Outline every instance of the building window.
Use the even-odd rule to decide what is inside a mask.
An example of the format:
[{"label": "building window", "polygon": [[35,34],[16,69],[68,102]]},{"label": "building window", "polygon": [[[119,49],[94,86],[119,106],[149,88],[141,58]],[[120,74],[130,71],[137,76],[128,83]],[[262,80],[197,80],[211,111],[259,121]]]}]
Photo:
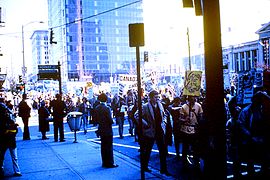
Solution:
[{"label": "building window", "polygon": [[241,65],[240,69],[243,70],[245,70],[245,60],[243,60],[245,59],[241,60]]}]

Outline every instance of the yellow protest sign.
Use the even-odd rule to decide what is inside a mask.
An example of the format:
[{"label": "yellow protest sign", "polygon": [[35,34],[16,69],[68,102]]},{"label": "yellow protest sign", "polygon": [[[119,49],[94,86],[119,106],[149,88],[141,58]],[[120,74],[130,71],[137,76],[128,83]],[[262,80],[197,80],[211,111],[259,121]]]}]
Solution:
[{"label": "yellow protest sign", "polygon": [[87,82],[87,86],[88,88],[92,88],[93,87],[93,83],[91,82]]},{"label": "yellow protest sign", "polygon": [[183,95],[192,96],[198,96],[200,95],[201,83],[202,71],[186,71],[185,76],[184,86]]}]

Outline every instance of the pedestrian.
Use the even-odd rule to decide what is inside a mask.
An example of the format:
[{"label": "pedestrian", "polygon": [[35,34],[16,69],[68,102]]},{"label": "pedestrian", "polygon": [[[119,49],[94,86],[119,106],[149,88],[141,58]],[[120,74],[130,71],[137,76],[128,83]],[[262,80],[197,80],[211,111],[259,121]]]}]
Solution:
[{"label": "pedestrian", "polygon": [[240,139],[239,146],[239,152],[240,160],[247,162],[247,168],[248,176],[253,177],[255,172],[254,166],[255,162],[261,164],[261,171],[264,176],[270,177],[269,170],[269,163],[270,157],[269,151],[270,135],[269,131],[270,127],[269,118],[269,111],[270,97],[266,94],[260,91],[252,97],[252,103],[247,106],[240,112],[237,124],[239,127],[239,135]]},{"label": "pedestrian", "polygon": [[57,142],[58,140],[58,132],[59,130],[60,142],[65,142],[64,137],[64,127],[63,122],[64,118],[67,114],[67,110],[65,102],[62,99],[62,95],[60,94],[56,94],[56,99],[55,99],[50,102],[50,108],[53,116],[54,134],[54,141]]},{"label": "pedestrian", "polygon": [[90,114],[92,114],[92,120],[93,126],[96,126],[97,124],[96,109],[96,108],[100,103],[100,101],[99,100],[95,98],[95,102],[93,102],[93,107],[90,111]]},{"label": "pedestrian", "polygon": [[[140,144],[141,150],[140,148],[142,159],[141,157],[143,171],[147,172],[151,172],[151,171],[148,167],[150,157],[153,146],[156,141],[156,143],[159,151],[160,165],[160,173],[165,175],[170,176],[170,174],[167,169],[166,156],[167,155],[165,139],[166,129],[167,117],[163,107],[159,100],[159,94],[157,91],[153,90],[149,93],[149,99],[147,103],[142,105],[142,133],[140,136]],[[138,122],[138,116],[136,115]]]},{"label": "pedestrian", "polygon": [[22,97],[22,101],[19,103],[18,108],[18,116],[21,117],[24,125],[23,140],[30,140],[29,122],[29,119],[31,115],[30,116],[31,111],[31,107],[28,105],[27,100],[27,94],[23,94]]},{"label": "pedestrian", "polygon": [[139,142],[139,132],[140,134],[139,129],[138,121],[136,119],[135,115],[138,109],[138,100],[136,100],[134,105],[131,109],[130,114],[129,113],[130,119],[131,117],[133,122],[134,128],[134,138],[135,142]]},{"label": "pedestrian", "polygon": [[173,124],[173,131],[174,143],[176,155],[177,160],[178,159],[180,159],[180,151],[179,151],[181,140],[181,135],[180,130],[181,124],[180,117],[181,101],[180,97],[175,97],[173,101],[172,105],[169,106],[169,110],[172,116]]},{"label": "pedestrian", "polygon": [[167,152],[166,154],[168,155],[168,146],[172,146],[172,128],[171,121],[172,117],[170,111],[169,111],[170,99],[166,97],[167,98],[164,98],[161,102],[163,106],[164,110],[166,114],[167,120],[166,119],[166,124],[165,129],[166,127],[165,136],[166,152]]},{"label": "pedestrian", "polygon": [[129,116],[127,116],[129,124],[129,132],[132,137],[134,135],[134,131],[135,127],[134,123],[132,110],[136,102],[136,99],[132,90],[129,90],[127,93],[126,99],[127,111],[127,115]]},{"label": "pedestrian", "polygon": [[78,111],[82,113],[82,123],[84,131],[84,134],[88,133],[87,132],[88,117],[90,112],[90,106],[89,102],[88,102],[86,97],[84,97],[82,98],[82,102],[83,103],[79,104]]},{"label": "pedestrian", "polygon": [[75,109],[76,109],[73,101],[71,97],[69,96],[67,96],[65,101],[67,108],[67,114],[70,112],[75,111]]},{"label": "pedestrian", "polygon": [[15,123],[15,122],[13,118],[12,119],[13,114],[12,110],[7,107],[4,101],[4,97],[0,97],[0,169],[0,178],[4,178],[4,170],[3,165],[5,154],[7,149],[9,149],[12,160],[14,173],[14,176],[22,176],[20,170],[18,162],[17,150],[16,139],[16,135],[18,131],[17,126],[19,125]]},{"label": "pedestrian", "polygon": [[102,167],[109,168],[114,168],[119,166],[115,164],[114,165],[113,148],[113,132],[112,127],[113,121],[111,113],[111,109],[106,104],[107,98],[106,94],[102,93],[98,96],[98,101],[99,99],[100,103],[95,109],[96,109],[96,117],[98,125],[98,129],[97,134],[101,139],[101,151],[102,163]]},{"label": "pedestrian", "polygon": [[49,105],[49,101],[47,100],[43,101],[41,101],[40,106],[38,110],[39,126],[39,131],[41,132],[42,136],[42,140],[50,139],[46,136],[46,132],[50,131],[49,123],[48,119],[51,113],[50,114]]},{"label": "pedestrian", "polygon": [[226,144],[227,150],[227,155],[233,162],[233,174],[235,179],[236,179],[240,178],[241,174],[240,168],[241,164],[241,163],[239,159],[239,153],[238,149],[239,139],[239,129],[237,125],[239,114],[241,110],[237,103],[237,98],[238,97],[234,96],[228,101],[228,109],[230,117],[226,124],[226,138],[227,146]]},{"label": "pedestrian", "polygon": [[118,123],[118,130],[120,139],[121,139],[125,138],[123,136],[124,124],[125,116],[124,118],[125,112],[126,111],[122,108],[125,106],[125,102],[124,97],[123,99],[120,95],[116,94],[115,95],[113,98],[112,103],[113,114],[114,113],[116,120],[117,125]]},{"label": "pedestrian", "polygon": [[203,111],[202,106],[197,102],[194,96],[188,96],[187,103],[183,105],[181,109],[180,110],[180,116],[181,124],[180,131],[182,139],[182,155],[184,167],[185,169],[188,165],[188,153],[189,155],[193,154],[193,157],[194,167],[198,168],[199,166],[199,154],[198,147],[199,139],[198,135],[199,131],[199,124],[201,117],[202,119]]}]

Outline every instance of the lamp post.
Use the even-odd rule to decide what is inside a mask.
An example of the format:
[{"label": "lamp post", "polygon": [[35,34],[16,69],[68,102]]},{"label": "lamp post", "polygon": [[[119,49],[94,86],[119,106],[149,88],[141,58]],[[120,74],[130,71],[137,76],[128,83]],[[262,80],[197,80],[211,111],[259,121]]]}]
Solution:
[{"label": "lamp post", "polygon": [[[113,76],[112,75],[113,69],[112,65],[113,66],[112,58],[110,55],[110,83],[113,83]],[[108,56],[109,58],[109,53]]]},{"label": "lamp post", "polygon": [[42,21],[32,21],[24,25],[22,25],[22,51],[23,59],[22,74],[23,80],[24,90],[24,94],[26,94],[26,86],[25,88],[26,84],[26,75],[27,69],[25,65],[25,52],[24,45],[25,47],[24,40],[24,27],[30,24],[35,23],[45,23]]}]

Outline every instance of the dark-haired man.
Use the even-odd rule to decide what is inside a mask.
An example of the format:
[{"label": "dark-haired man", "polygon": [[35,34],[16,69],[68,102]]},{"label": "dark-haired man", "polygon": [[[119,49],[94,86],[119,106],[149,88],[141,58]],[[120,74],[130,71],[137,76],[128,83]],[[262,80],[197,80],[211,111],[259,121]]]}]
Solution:
[{"label": "dark-haired man", "polygon": [[50,104],[51,109],[53,117],[54,133],[54,141],[57,142],[58,140],[58,131],[59,129],[60,141],[60,142],[64,142],[64,130],[63,119],[67,114],[67,108],[65,103],[62,99],[62,98],[61,94],[56,94],[56,99],[52,100]]},{"label": "dark-haired man", "polygon": [[106,105],[107,98],[106,94],[103,93],[98,96],[98,101],[99,99],[100,103],[95,109],[97,123],[99,124],[97,134],[101,139],[101,151],[102,163],[102,167],[109,168],[114,168],[119,166],[115,164],[114,165],[113,150],[113,132],[112,127],[113,121],[110,107]]},{"label": "dark-haired man", "polygon": [[159,100],[159,93],[154,90],[149,93],[149,101],[145,104],[143,105],[142,110],[142,134],[140,140],[141,149],[142,157],[142,167],[145,172],[150,172],[152,171],[148,168],[149,158],[150,160],[151,151],[155,142],[156,142],[157,146],[159,150],[160,166],[160,173],[169,176],[170,174],[167,170],[166,158],[167,152],[165,141],[165,140],[167,117],[163,107],[160,101]]},{"label": "dark-haired man", "polygon": [[28,105],[27,100],[27,94],[23,94],[22,99],[23,100],[19,103],[18,108],[19,112],[18,114],[20,118],[21,116],[24,125],[23,140],[30,140],[29,122],[29,120],[31,111],[31,107]]}]

